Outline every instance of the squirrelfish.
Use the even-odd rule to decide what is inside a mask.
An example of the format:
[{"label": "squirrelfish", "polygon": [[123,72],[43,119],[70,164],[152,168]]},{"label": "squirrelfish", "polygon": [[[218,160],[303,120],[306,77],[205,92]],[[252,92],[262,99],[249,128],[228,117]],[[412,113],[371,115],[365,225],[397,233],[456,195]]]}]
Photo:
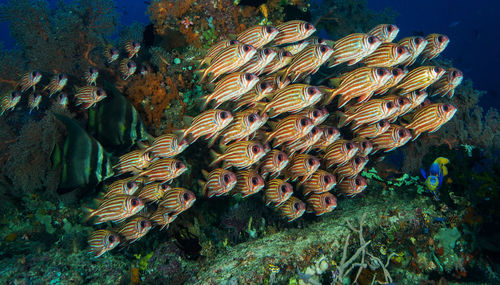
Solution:
[{"label": "squirrelfish", "polygon": [[113,47],[109,47],[111,48],[107,48],[104,52],[104,55],[108,63],[109,64],[115,61],[119,58],[120,52],[117,48]]},{"label": "squirrelfish", "polygon": [[429,42],[428,43],[422,53],[422,62],[423,64],[426,60],[430,60],[433,59],[439,55],[446,48],[449,43],[449,39],[446,35],[438,34],[428,34],[425,39]]},{"label": "squirrelfish", "polygon": [[284,168],[288,165],[289,160],[287,154],[277,149],[274,149],[269,152],[266,155],[263,159],[259,167],[260,173],[264,176],[268,174],[272,177],[277,177]]},{"label": "squirrelfish", "polygon": [[320,161],[318,158],[308,154],[297,154],[292,157],[289,167],[287,169],[287,176],[291,178],[292,182],[296,180],[300,177],[303,177],[300,181],[302,183],[309,179],[313,174],[320,166]]},{"label": "squirrelfish", "polygon": [[323,93],[316,87],[305,84],[292,84],[276,92],[273,96],[272,100],[266,105],[262,112],[270,112],[270,117],[272,118],[286,112],[296,113],[309,106],[316,104],[320,100]]},{"label": "squirrelfish", "polygon": [[236,40],[223,40],[210,47],[207,52],[204,59],[200,62],[200,68],[203,64],[208,63],[209,65],[211,61],[220,51],[229,46],[232,45],[240,44],[240,42]]},{"label": "squirrelfish", "polygon": [[97,103],[101,101],[107,97],[107,96],[106,92],[102,89],[98,87],[94,86],[84,86],[86,87],[77,88],[75,96],[76,100],[76,106],[81,105],[86,109],[92,107]]},{"label": "squirrelfish", "polygon": [[283,23],[275,27],[279,30],[278,34],[274,39],[274,45],[280,45],[289,43],[293,43],[307,38],[313,34],[317,29],[311,24],[307,22],[300,20],[294,20]]},{"label": "squirrelfish", "polygon": [[215,136],[229,124],[233,120],[233,116],[228,112],[223,110],[219,110],[218,109],[205,111],[194,118],[190,126],[186,129],[182,131],[182,135],[179,139],[181,140],[185,138],[191,133],[192,136],[190,143],[192,143],[200,137],[204,136],[208,139]]},{"label": "squirrelfish", "polygon": [[358,156],[353,157],[351,160],[344,164],[336,168],[333,173],[334,174],[336,175],[339,182],[340,183],[343,179],[353,177],[360,173],[369,161],[367,157],[365,157],[357,155]]},{"label": "squirrelfish", "polygon": [[340,132],[337,128],[328,126],[324,126],[323,128],[322,126],[322,135],[318,141],[314,146],[315,149],[325,149],[334,142],[338,139],[340,138]]},{"label": "squirrelfish", "polygon": [[141,48],[141,44],[137,41],[127,41],[125,45],[125,49],[127,53],[128,57],[128,59],[130,59],[135,56],[137,56],[137,55]]},{"label": "squirrelfish", "polygon": [[324,170],[318,169],[308,180],[302,183],[303,189],[303,195],[306,196],[311,193],[315,193],[317,194],[327,192],[331,190],[337,183],[336,177],[332,174]]},{"label": "squirrelfish", "polygon": [[42,100],[42,96],[40,93],[36,92],[32,94],[30,94],[28,103],[30,111],[29,110],[30,115],[32,111],[36,109],[37,111],[39,108],[39,104],[40,104]]},{"label": "squirrelfish", "polygon": [[354,142],[346,140],[338,140],[328,146],[325,153],[323,157],[328,163],[327,168],[337,164],[342,165],[349,161],[358,151],[359,149],[358,145]]},{"label": "squirrelfish", "polygon": [[[222,137],[221,144],[225,145],[232,141],[239,141],[247,139],[250,136],[266,122],[268,117],[266,113],[263,114],[263,116],[259,115],[259,111],[256,109],[247,109],[236,114],[232,122],[228,126],[221,134]],[[209,144],[212,145],[215,139],[212,139]]]},{"label": "squirrelfish", "polygon": [[203,73],[200,80],[201,83],[211,73],[211,82],[213,82],[222,74],[235,71],[249,61],[254,55],[257,51],[253,46],[244,44],[236,44],[228,46],[220,51],[211,61],[210,65],[205,69],[199,71]]},{"label": "squirrelfish", "polygon": [[140,187],[140,183],[129,178],[124,178],[126,179],[122,179],[115,181],[108,186],[107,185],[106,191],[104,194],[104,198],[107,198],[118,195],[134,195]]},{"label": "squirrelfish", "polygon": [[374,151],[382,150],[385,152],[391,151],[406,144],[412,137],[409,130],[405,128],[395,124],[391,124],[387,131],[375,138],[371,139],[374,145]]},{"label": "squirrelfish", "polygon": [[434,103],[422,108],[415,113],[411,122],[405,126],[407,128],[413,130],[414,135],[413,140],[419,137],[420,134],[426,131],[431,132],[436,132],[443,125],[451,119],[457,111],[456,107],[450,104],[444,103]]},{"label": "squirrelfish", "polygon": [[289,154],[292,155],[296,152],[305,153],[309,152],[318,141],[322,135],[323,133],[321,128],[317,127],[313,127],[313,128],[308,134],[301,138],[297,140],[290,142],[286,147],[288,151]]},{"label": "squirrelfish", "polygon": [[327,192],[319,194],[315,193],[314,193],[306,200],[307,204],[308,205],[307,210],[311,212],[314,212],[316,216],[319,216],[332,211],[337,207],[337,201],[336,197],[332,194],[328,192]]},{"label": "squirrelfish", "polygon": [[187,210],[193,205],[196,200],[194,193],[187,189],[179,187],[175,187],[168,191],[160,202],[158,207],[162,207],[176,215]]},{"label": "squirrelfish", "polygon": [[[421,105],[428,96],[428,93],[424,90],[419,90],[404,94],[406,95],[402,95],[407,98],[411,101],[411,105],[409,109],[408,108],[408,112],[416,108]],[[401,116],[405,115],[403,114],[399,115]]]},{"label": "squirrelfish", "polygon": [[149,183],[143,186],[142,188],[137,195],[140,198],[146,203],[153,203],[158,201],[163,198],[166,193],[171,190],[171,187],[166,184],[168,183],[156,182],[152,182],[154,183]]},{"label": "squirrelfish", "polygon": [[237,110],[244,106],[254,107],[257,103],[258,102],[262,100],[268,96],[271,95],[274,90],[273,86],[270,82],[262,81],[261,82],[255,85],[254,88],[241,96],[236,105],[235,110]]},{"label": "squirrelfish", "polygon": [[89,253],[93,254],[95,258],[99,257],[105,253],[115,248],[120,242],[120,236],[116,233],[106,229],[99,229],[101,230],[96,230],[92,232],[88,239],[89,249]]},{"label": "squirrelfish", "polygon": [[372,124],[384,119],[388,118],[397,111],[396,106],[393,101],[389,100],[381,99],[373,99],[366,102],[356,104],[351,107],[345,111],[345,124],[347,124],[354,120],[352,128],[354,130],[364,124]]},{"label": "squirrelfish", "polygon": [[172,212],[167,209],[163,207],[158,207],[156,211],[152,213],[152,214],[149,219],[154,225],[159,226],[160,226],[160,230],[162,230],[168,228],[169,224],[173,222],[177,217],[177,214],[174,212]]},{"label": "squirrelfish", "polygon": [[259,80],[257,76],[251,73],[243,72],[235,72],[237,73],[232,73],[226,76],[216,83],[214,91],[210,94],[203,97],[204,103],[202,109],[205,109],[209,102],[213,100],[215,101],[215,109],[219,107],[223,103],[227,101],[234,101],[238,100],[241,96],[250,90],[256,85]]},{"label": "squirrelfish", "polygon": [[431,66],[420,66],[410,71],[401,81],[395,88],[399,93],[399,95],[403,95],[410,92],[417,90],[421,90],[426,88],[441,78],[445,72],[445,70],[439,67]]},{"label": "squirrelfish", "polygon": [[178,136],[174,134],[166,134],[155,138],[152,143],[144,152],[150,152],[154,157],[165,158],[170,158],[175,156],[184,151],[189,145],[186,139],[179,140]]},{"label": "squirrelfish", "polygon": [[463,79],[463,74],[460,70],[453,68],[449,68],[446,72],[442,77],[431,86],[432,90],[432,96],[439,95],[443,98],[446,94],[450,99],[454,96],[455,88],[460,85]]},{"label": "squirrelfish", "polygon": [[23,75],[18,84],[21,88],[21,92],[24,92],[33,87],[33,91],[35,91],[36,84],[38,84],[42,78],[42,74],[38,71],[32,71]]},{"label": "squirrelfish", "polygon": [[137,216],[127,221],[119,228],[118,233],[123,237],[126,242],[132,243],[140,239],[146,235],[150,231],[152,227],[151,220],[141,216]]},{"label": "squirrelfish", "polygon": [[212,149],[212,153],[215,159],[210,165],[214,165],[220,161],[224,161],[224,168],[228,168],[232,166],[237,168],[241,168],[245,169],[250,167],[263,157],[265,153],[264,147],[260,143],[251,141],[240,141],[229,144],[222,155],[217,154]]},{"label": "squirrelfish", "polygon": [[419,36],[415,36],[413,37],[407,37],[402,39],[397,43],[405,47],[409,50],[410,54],[410,56],[404,61],[402,63],[405,67],[413,65],[417,58],[423,51],[429,42],[424,38]]},{"label": "squirrelfish", "polygon": [[204,197],[210,198],[214,196],[218,197],[226,194],[230,192],[236,185],[237,180],[236,175],[232,172],[228,170],[222,168],[218,168],[213,170],[209,173],[203,169],[202,173],[206,180],[206,182],[200,182],[203,188],[202,191]]},{"label": "squirrelfish", "polygon": [[409,71],[407,69],[395,68],[388,68],[388,70],[392,73],[392,77],[380,88],[375,91],[375,95],[381,95],[385,93],[391,88],[395,86],[407,75]]},{"label": "squirrelfish", "polygon": [[94,224],[99,224],[104,223],[110,221],[116,222],[120,222],[134,215],[143,209],[145,204],[140,198],[134,196],[126,195],[117,195],[104,199],[97,209],[91,211],[88,217],[89,220],[94,217],[98,217],[94,222]]},{"label": "squirrelfish", "polygon": [[244,31],[237,36],[237,40],[241,43],[251,45],[256,48],[260,48],[273,40],[277,36],[280,31],[276,28],[271,26],[254,26]]},{"label": "squirrelfish", "polygon": [[354,177],[344,179],[344,180],[337,185],[337,189],[338,193],[340,193],[352,198],[364,191],[367,186],[367,184],[366,179],[359,175]]},{"label": "squirrelfish", "polygon": [[409,58],[410,54],[409,50],[405,47],[398,44],[388,42],[390,43],[383,43],[372,53],[366,57],[362,61],[366,66],[377,67],[392,67],[400,64]]},{"label": "squirrelfish", "polygon": [[364,138],[355,138],[354,140],[358,145],[359,149],[357,154],[363,157],[366,157],[372,152],[373,148],[373,144],[371,141]]},{"label": "squirrelfish", "polygon": [[389,121],[385,119],[377,122],[378,123],[363,126],[355,130],[353,130],[353,133],[357,136],[363,138],[374,138],[380,135],[388,130],[390,126]]},{"label": "squirrelfish", "polygon": [[333,49],[326,45],[319,44],[317,45],[310,45],[296,55],[294,57],[289,65],[286,70],[283,78],[290,76],[292,82],[294,82],[300,77],[301,77],[316,73],[319,69],[321,65],[327,61],[333,53]]},{"label": "squirrelfish", "polygon": [[408,112],[412,105],[412,102],[407,98],[406,97],[393,94],[389,95],[387,95],[382,98],[383,99],[388,101],[392,101],[395,107],[395,112],[387,117],[385,118],[391,123],[392,123],[396,121],[398,117]]},{"label": "squirrelfish", "polygon": [[0,99],[0,116],[4,114],[5,112],[9,110],[13,110],[19,102],[21,98],[21,93],[17,91],[13,91],[11,92],[3,95]]},{"label": "squirrelfish", "polygon": [[87,85],[91,85],[96,86],[96,82],[99,75],[99,73],[98,69],[94,67],[89,67],[85,73],[84,72],[83,78],[87,83]]},{"label": "squirrelfish", "polygon": [[256,75],[259,75],[263,73],[263,69],[276,57],[277,53],[276,51],[270,48],[264,48],[257,50],[257,53],[245,64],[241,67],[240,67],[239,71],[253,73]]},{"label": "squirrelfish", "polygon": [[378,25],[367,33],[377,37],[378,38],[384,43],[392,42],[396,37],[399,32],[399,28],[397,26],[390,24],[382,24]]},{"label": "squirrelfish", "polygon": [[168,182],[178,177],[187,170],[186,164],[179,160],[171,158],[161,158],[151,163],[146,169],[139,172],[134,178],[145,177],[148,182],[159,181],[164,182]]},{"label": "squirrelfish", "polygon": [[122,77],[123,80],[126,80],[136,72],[137,66],[135,62],[131,60],[127,59],[124,59],[120,64],[120,70]]},{"label": "squirrelfish", "polygon": [[262,74],[271,74],[283,68],[288,65],[292,61],[293,57],[292,53],[288,51],[284,50],[280,50],[282,51],[278,51],[276,56],[266,65],[262,71]]},{"label": "squirrelfish", "polygon": [[133,150],[121,156],[120,157],[117,164],[113,166],[117,174],[128,173],[128,172],[136,174],[147,167],[153,161],[154,157],[151,152],[139,149],[137,150]]},{"label": "squirrelfish", "polygon": [[422,176],[424,177],[427,188],[436,198],[438,201],[437,190],[443,185],[443,177],[448,175],[448,170],[446,166],[449,162],[448,158],[441,157],[437,157],[431,165],[428,174],[426,174],[425,170],[421,169]]},{"label": "squirrelfish", "polygon": [[304,116],[298,115],[290,115],[280,120],[272,132],[266,137],[265,143],[267,143],[274,139],[275,140],[273,146],[277,147],[283,143],[293,141],[301,138],[311,131],[314,126],[311,119]]},{"label": "squirrelfish", "polygon": [[334,51],[331,57],[328,67],[333,67],[342,63],[347,62],[349,66],[354,65],[373,52],[382,44],[381,40],[375,36],[368,34],[359,33],[355,33],[342,38],[335,42],[333,49]]},{"label": "squirrelfish", "polygon": [[288,222],[291,222],[298,218],[299,218],[304,214],[306,207],[305,203],[301,201],[301,200],[297,198],[292,196],[282,204],[278,207],[278,210],[283,217],[287,219]]},{"label": "squirrelfish", "polygon": [[271,179],[267,184],[267,186],[264,191],[264,199],[267,207],[271,204],[276,207],[280,206],[283,203],[291,197],[293,193],[293,188],[291,184],[283,180],[279,179]]},{"label": "squirrelfish", "polygon": [[236,173],[237,179],[237,183],[235,189],[235,194],[240,193],[243,198],[247,197],[256,193],[263,189],[265,185],[265,183],[261,175],[260,176],[256,170],[241,170]]},{"label": "squirrelfish", "polygon": [[45,89],[48,89],[49,91],[49,97],[56,93],[60,91],[66,86],[68,78],[66,74],[61,74],[58,74],[53,77],[50,82]]}]

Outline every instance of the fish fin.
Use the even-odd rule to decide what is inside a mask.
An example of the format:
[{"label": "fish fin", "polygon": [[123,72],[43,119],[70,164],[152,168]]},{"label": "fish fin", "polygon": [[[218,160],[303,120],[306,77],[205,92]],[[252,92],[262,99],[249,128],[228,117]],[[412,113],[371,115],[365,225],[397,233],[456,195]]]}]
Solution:
[{"label": "fish fin", "polygon": [[203,169],[201,171],[204,178],[207,179],[209,175],[209,172]]},{"label": "fish fin", "polygon": [[351,66],[359,62],[364,58],[362,57],[358,57],[358,58],[348,61],[347,64],[349,66]]},{"label": "fish fin", "polygon": [[210,164],[210,166],[212,166],[219,162],[221,159],[222,155],[220,154],[219,154],[212,149],[210,151],[210,156],[211,156],[213,160]]},{"label": "fish fin", "polygon": [[370,92],[364,94],[358,98],[358,103],[364,102],[368,100],[372,97],[373,93],[373,92],[374,91]]},{"label": "fish fin", "polygon": [[337,111],[336,113],[339,119],[338,126],[340,128],[350,123],[350,117],[348,116],[344,113],[340,111]]},{"label": "fish fin", "polygon": [[347,96],[343,95],[342,95],[339,100],[338,104],[338,108],[341,108],[350,101],[351,98]]},{"label": "fish fin", "polygon": [[202,83],[205,79],[207,75],[207,70],[205,69],[198,69],[200,70],[196,70],[194,73],[199,79],[199,83]]},{"label": "fish fin", "polygon": [[208,142],[208,147],[212,147],[217,139],[218,137],[219,136],[215,136],[211,138]]},{"label": "fish fin", "polygon": [[414,138],[413,136],[412,141],[415,141],[421,134],[421,132],[415,131],[414,132],[414,136],[413,134]]},{"label": "fish fin", "polygon": [[267,121],[268,126],[274,131],[276,128],[278,124],[277,122],[271,121]]}]

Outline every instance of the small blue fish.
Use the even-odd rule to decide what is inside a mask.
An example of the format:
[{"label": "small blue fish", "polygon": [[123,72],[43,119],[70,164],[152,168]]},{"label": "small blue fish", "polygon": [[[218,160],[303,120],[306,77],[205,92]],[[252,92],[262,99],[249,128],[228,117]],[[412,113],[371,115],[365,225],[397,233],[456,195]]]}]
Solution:
[{"label": "small blue fish", "polygon": [[443,157],[439,157],[431,164],[428,175],[426,174],[425,170],[421,169],[421,173],[425,180],[425,184],[430,192],[434,195],[437,200],[439,201],[437,194],[437,190],[442,186],[443,182],[443,177],[447,175],[448,173],[447,167],[445,165],[449,163],[448,159]]}]

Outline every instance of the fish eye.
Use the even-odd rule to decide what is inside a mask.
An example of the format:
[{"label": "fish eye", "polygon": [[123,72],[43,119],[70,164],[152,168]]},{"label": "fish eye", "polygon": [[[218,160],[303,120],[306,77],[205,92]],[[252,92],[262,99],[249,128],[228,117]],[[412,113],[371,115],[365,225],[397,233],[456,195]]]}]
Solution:
[{"label": "fish eye", "polygon": [[265,49],[263,50],[265,51],[263,51],[265,55],[269,55],[270,54],[270,50],[267,48]]},{"label": "fish eye", "polygon": [[383,68],[377,68],[376,73],[377,71],[377,75],[382,76],[386,75],[385,74],[385,69]]},{"label": "fish eye", "polygon": [[361,144],[362,148],[366,148],[367,146],[366,142],[364,140]]},{"label": "fish eye", "polygon": [[315,118],[319,117],[319,113],[318,110],[314,110],[313,113],[312,112],[314,118]]},{"label": "fish eye", "polygon": [[101,96],[101,92],[102,93],[100,89],[96,91],[96,95],[98,96]]},{"label": "fish eye", "polygon": [[126,188],[129,189],[133,188],[136,184],[134,181],[130,181],[126,183]]},{"label": "fish eye", "polygon": [[293,206],[294,210],[298,211],[301,210],[302,207],[301,206],[299,202],[295,202]]},{"label": "fish eye", "polygon": [[314,135],[318,133],[318,130],[315,126],[311,131],[312,134]]},{"label": "fish eye", "polygon": [[390,109],[394,107],[393,103],[391,102],[387,102],[386,105],[387,108]]},{"label": "fish eye", "polygon": [[328,176],[323,176],[323,182],[327,184],[330,183],[330,177]]},{"label": "fish eye", "polygon": [[243,49],[245,52],[249,52],[251,49],[249,45],[245,45],[244,44]]},{"label": "fish eye", "polygon": [[398,47],[397,49],[397,53],[400,54],[401,54],[405,51],[404,50],[402,47]]},{"label": "fish eye", "polygon": [[224,182],[227,183],[231,180],[230,179],[229,174],[224,174],[223,177]]},{"label": "fish eye", "polygon": [[305,118],[301,118],[303,119],[300,119],[300,122],[301,126],[306,126],[307,124],[307,120]]},{"label": "fish eye", "polygon": [[385,120],[381,120],[383,121],[379,121],[379,125],[380,127],[384,127],[385,123]]},{"label": "fish eye", "polygon": [[284,160],[284,157],[282,153],[279,153],[277,156],[277,160],[280,162]]},{"label": "fish eye", "polygon": [[287,57],[292,57],[293,56],[291,52],[287,51],[286,51],[284,56]]},{"label": "fish eye", "polygon": [[357,156],[354,160],[355,164],[360,164],[361,163],[361,159],[358,157]]},{"label": "fish eye", "polygon": [[404,137],[405,135],[403,130],[399,130],[398,133],[399,137]]},{"label": "fish eye", "polygon": [[252,79],[252,75],[250,73],[246,73],[245,75],[245,79],[248,81],[250,81]]},{"label": "fish eye", "polygon": [[310,95],[314,95],[315,93],[315,88],[313,87],[309,87],[307,91],[308,94]]},{"label": "fish eye", "polygon": [[312,25],[308,23],[306,23],[305,26],[306,30],[308,30],[312,29]]},{"label": "fish eye", "polygon": [[182,168],[183,167],[183,163],[179,161],[175,163],[175,167],[178,169]]},{"label": "fish eye", "polygon": [[143,219],[141,222],[140,220],[140,227],[142,228],[146,227],[146,223]]},{"label": "fish eye", "polygon": [[345,145],[347,150],[351,150],[353,147],[352,143],[346,143],[346,145]]},{"label": "fish eye", "polygon": [[36,77],[38,72],[37,71],[33,71],[32,73],[32,77]]},{"label": "fish eye", "polygon": [[444,38],[441,34],[440,37],[439,35],[437,39],[439,43],[442,43],[444,40]]},{"label": "fish eye", "polygon": [[391,32],[395,29],[394,28],[392,25],[388,25],[387,27],[387,31],[390,32]]},{"label": "fish eye", "polygon": [[131,201],[131,205],[135,207],[136,206],[139,204],[139,200],[137,198],[133,198]]},{"label": "fish eye", "polygon": [[221,119],[226,119],[228,116],[227,112],[220,112],[219,115]]},{"label": "fish eye", "polygon": [[457,72],[456,71],[452,71],[451,75],[453,76],[451,77],[457,77]]},{"label": "fish eye", "polygon": [[260,149],[260,147],[258,146],[253,146],[252,148],[252,152],[256,154],[259,153]]},{"label": "fish eye", "polygon": [[282,184],[280,187],[280,191],[283,193],[286,193],[287,192],[287,188],[286,184]]},{"label": "fish eye", "polygon": [[327,49],[325,45],[321,45],[320,50],[323,54],[324,53],[328,50]]},{"label": "fish eye", "polygon": [[272,33],[273,31],[272,27],[268,26],[266,28],[266,32],[268,33]]},{"label": "fish eye", "polygon": [[398,68],[396,68],[392,70],[393,77],[394,76],[399,76],[397,75],[401,74],[402,70]]},{"label": "fish eye", "polygon": [[255,114],[251,114],[248,119],[249,122],[251,123],[255,122],[256,119]]},{"label": "fish eye", "polygon": [[433,71],[436,73],[439,73],[440,72],[440,68],[438,67],[434,67]]},{"label": "fish eye", "polygon": [[114,243],[116,241],[116,237],[114,235],[110,235],[108,238],[109,243]]},{"label": "fish eye", "polygon": [[356,186],[360,186],[361,183],[359,178],[356,178],[355,181]]},{"label": "fish eye", "polygon": [[446,105],[443,105],[443,110],[446,112],[450,111],[448,110],[450,109],[448,104],[444,104]]},{"label": "fish eye", "polygon": [[251,178],[251,182],[253,185],[257,185],[258,183],[258,178],[255,176]]},{"label": "fish eye", "polygon": [[262,90],[263,90],[267,88],[268,87],[268,83],[266,82],[264,82],[260,84],[261,91]]},{"label": "fish eye", "polygon": [[420,37],[416,37],[418,38],[415,38],[415,42],[417,45],[421,43],[422,41]]},{"label": "fish eye", "polygon": [[307,163],[309,166],[313,166],[315,163],[314,159],[313,158],[309,158],[307,159]]},{"label": "fish eye", "polygon": [[229,43],[229,45],[234,45],[240,43],[236,40],[230,40]]},{"label": "fish eye", "polygon": [[164,191],[168,189],[169,188],[167,184],[165,183],[164,183],[160,185],[160,189]]},{"label": "fish eye", "polygon": [[333,129],[329,128],[328,130],[327,128],[327,134],[329,135],[333,135]]},{"label": "fish eye", "polygon": [[403,98],[399,98],[401,99],[398,99],[398,102],[400,106],[404,105],[405,104],[405,100]]},{"label": "fish eye", "polygon": [[371,36],[368,37],[368,42],[369,44],[373,44],[376,40],[375,41],[375,37]]},{"label": "fish eye", "polygon": [[188,192],[184,192],[182,198],[183,196],[184,201],[189,201],[191,197],[189,196],[191,196]]}]

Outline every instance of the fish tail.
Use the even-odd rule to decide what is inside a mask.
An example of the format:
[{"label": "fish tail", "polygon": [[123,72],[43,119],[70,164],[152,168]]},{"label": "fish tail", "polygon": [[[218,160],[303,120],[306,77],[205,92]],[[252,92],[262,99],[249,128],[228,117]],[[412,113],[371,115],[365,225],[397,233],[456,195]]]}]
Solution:
[{"label": "fish tail", "polygon": [[349,116],[344,113],[340,111],[338,111],[336,112],[339,120],[338,125],[339,129],[340,128],[350,123],[351,119]]},{"label": "fish tail", "polygon": [[210,164],[209,166],[212,166],[219,162],[221,160],[222,156],[223,155],[219,154],[213,150],[211,148],[210,153],[210,154],[213,160]]},{"label": "fish tail", "polygon": [[91,208],[87,206],[84,206],[83,209],[84,213],[83,220],[84,223],[88,223],[95,215],[96,214],[96,210]]},{"label": "fish tail", "polygon": [[196,70],[194,73],[200,78],[199,83],[202,83],[205,79],[208,74],[207,69],[198,69],[200,70]]}]

